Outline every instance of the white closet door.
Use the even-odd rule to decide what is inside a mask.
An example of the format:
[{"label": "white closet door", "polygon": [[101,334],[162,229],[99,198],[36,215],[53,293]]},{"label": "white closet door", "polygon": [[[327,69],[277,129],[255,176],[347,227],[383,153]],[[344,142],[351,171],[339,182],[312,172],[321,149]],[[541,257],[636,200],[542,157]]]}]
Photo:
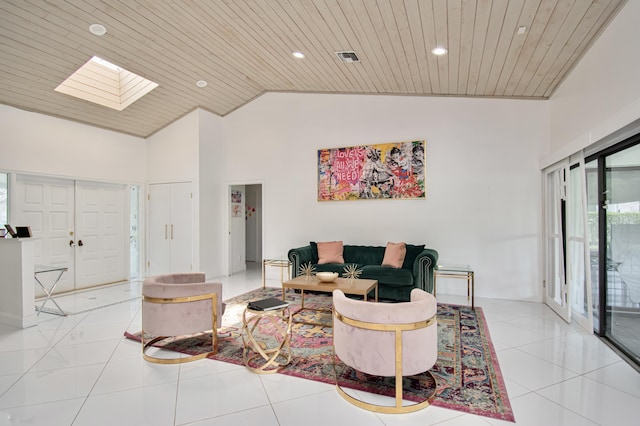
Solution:
[{"label": "white closet door", "polygon": [[[74,248],[69,244],[74,238],[74,183],[70,180],[46,178],[34,176],[16,175],[15,198],[15,214],[11,219],[11,225],[16,226],[30,226],[34,240],[35,264],[65,266],[70,268],[61,278],[56,288],[56,293],[74,290]],[[36,285],[36,296],[43,296],[44,292]]]},{"label": "white closet door", "polygon": [[170,204],[171,206],[170,189],[170,184],[153,184],[149,186],[148,209],[149,220],[148,221],[148,250],[149,254],[147,267],[149,275],[154,275],[170,273],[171,264],[170,266],[171,255],[169,235],[169,227],[171,220]]},{"label": "white closet door", "polygon": [[181,183],[155,184],[149,185],[148,210],[149,217],[148,222],[148,275],[154,275],[176,272],[187,272],[192,270],[193,256],[193,224],[192,185],[189,181]]},{"label": "white closet door", "polygon": [[192,184],[189,182],[185,183],[175,183],[171,185],[171,219],[170,230],[171,252],[171,272],[187,272],[192,271],[193,257],[193,218],[192,195]]},{"label": "white closet door", "polygon": [[125,205],[125,186],[121,185],[91,182],[76,182],[76,225],[75,246],[76,254],[76,288],[84,288],[101,284],[125,280],[126,272],[125,259],[128,259],[128,251],[126,242],[124,217]]}]

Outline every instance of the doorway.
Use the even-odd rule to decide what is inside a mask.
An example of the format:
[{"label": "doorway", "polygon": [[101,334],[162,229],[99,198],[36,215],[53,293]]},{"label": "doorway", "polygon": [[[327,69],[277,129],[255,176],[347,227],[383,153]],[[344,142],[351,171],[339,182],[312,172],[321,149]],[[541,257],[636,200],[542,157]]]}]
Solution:
[{"label": "doorway", "polygon": [[229,262],[228,266],[229,275],[247,270],[247,263],[254,264],[261,264],[263,256],[263,185],[259,183],[229,185],[228,193],[229,207]]}]

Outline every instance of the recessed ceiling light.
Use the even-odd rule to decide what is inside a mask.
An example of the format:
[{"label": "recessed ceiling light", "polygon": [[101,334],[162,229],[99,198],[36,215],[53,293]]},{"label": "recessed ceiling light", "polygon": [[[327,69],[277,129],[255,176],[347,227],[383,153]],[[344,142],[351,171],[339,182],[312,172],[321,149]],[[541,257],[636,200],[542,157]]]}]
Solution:
[{"label": "recessed ceiling light", "polygon": [[431,52],[432,54],[440,56],[445,54],[449,51],[446,48],[442,47],[437,47],[431,50]]},{"label": "recessed ceiling light", "polygon": [[295,51],[291,53],[293,56],[300,59],[305,58],[305,56],[302,52],[296,51]]},{"label": "recessed ceiling light", "polygon": [[95,35],[99,36],[103,36],[107,31],[105,26],[101,24],[91,24],[89,27],[90,32]]},{"label": "recessed ceiling light", "polygon": [[526,31],[527,27],[525,26],[520,26],[518,29],[517,34],[519,35],[523,35]]},{"label": "recessed ceiling light", "polygon": [[199,80],[196,82],[196,86],[200,88],[203,88],[207,86],[208,84],[208,82],[204,80]]}]

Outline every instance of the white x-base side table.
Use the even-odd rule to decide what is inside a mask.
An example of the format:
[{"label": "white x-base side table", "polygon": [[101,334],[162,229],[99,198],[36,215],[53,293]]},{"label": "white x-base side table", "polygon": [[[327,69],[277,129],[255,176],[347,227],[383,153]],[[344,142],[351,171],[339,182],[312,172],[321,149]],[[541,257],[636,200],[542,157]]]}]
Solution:
[{"label": "white x-base side table", "polygon": [[[46,296],[40,307],[36,305],[37,316],[42,312],[63,316],[67,316],[68,315],[58,304],[52,296],[56,286],[58,283],[64,272],[68,271],[68,267],[56,266],[35,265],[34,272],[34,278],[37,284],[39,284],[43,291],[45,292]],[[48,287],[40,280],[39,276],[46,273],[57,273],[51,282]],[[56,309],[44,307],[49,300],[58,308]]]},{"label": "white x-base side table", "polygon": [[467,302],[470,298],[472,309],[475,309],[474,304],[474,272],[468,265],[464,266],[453,266],[437,265],[434,269],[434,280],[433,295],[436,296],[436,288],[437,278],[448,278],[467,279]]}]

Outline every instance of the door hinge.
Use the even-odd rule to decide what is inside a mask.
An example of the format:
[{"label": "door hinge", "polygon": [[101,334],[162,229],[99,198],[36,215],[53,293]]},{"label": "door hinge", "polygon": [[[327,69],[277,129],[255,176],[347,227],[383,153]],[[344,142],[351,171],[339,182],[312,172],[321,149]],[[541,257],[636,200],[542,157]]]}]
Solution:
[{"label": "door hinge", "polygon": [[148,194],[148,200],[150,200],[150,194]]},{"label": "door hinge", "polygon": [[546,288],[546,280],[543,280],[543,288]]},{"label": "door hinge", "polygon": [[147,262],[147,266],[149,269],[150,265],[150,261]]},{"label": "door hinge", "polygon": [[190,198],[193,198],[193,193],[190,193]]}]

